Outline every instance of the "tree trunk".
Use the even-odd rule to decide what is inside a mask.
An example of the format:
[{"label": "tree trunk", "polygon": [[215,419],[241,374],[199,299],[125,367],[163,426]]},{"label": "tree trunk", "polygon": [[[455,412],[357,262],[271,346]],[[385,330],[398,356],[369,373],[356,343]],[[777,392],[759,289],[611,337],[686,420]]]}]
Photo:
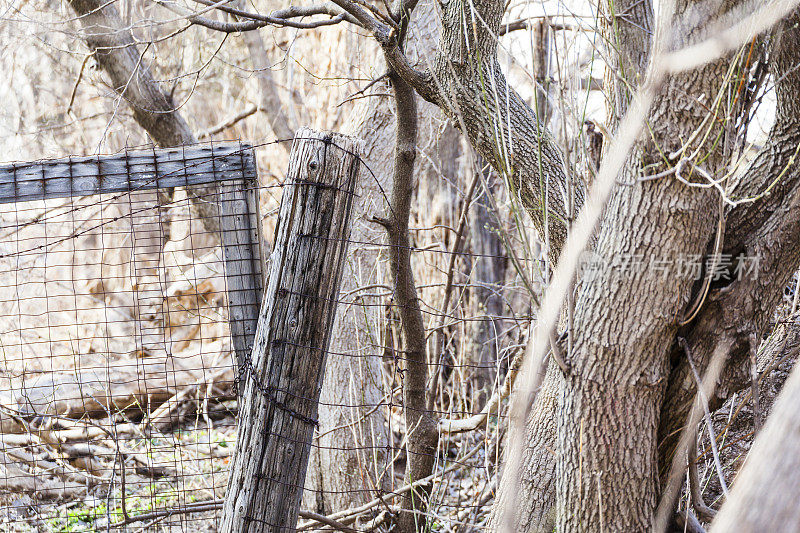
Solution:
[{"label": "tree trunk", "polygon": [[[79,16],[85,41],[100,66],[107,74],[115,91],[128,102],[135,119],[160,147],[169,147],[197,143],[196,138],[170,98],[162,92],[136,45],[136,41],[128,26],[123,23],[115,5],[100,0],[71,0],[70,5]],[[186,190],[192,201],[192,206],[203,222],[205,228],[214,235],[218,230],[218,214],[215,203],[207,200],[213,196],[214,187],[191,187]]]},{"label": "tree trunk", "polygon": [[505,247],[500,236],[505,229],[501,226],[500,219],[501,213],[494,213],[487,195],[499,194],[496,173],[479,168],[484,165],[482,160],[476,165],[469,165],[469,174],[482,171],[485,175],[480,179],[483,183],[478,185],[470,212],[470,237],[472,252],[480,256],[474,258],[474,267],[472,271],[472,282],[476,284],[471,296],[472,316],[485,316],[482,320],[474,321],[471,328],[473,336],[471,340],[468,363],[472,366],[473,385],[477,390],[487,392],[473,395],[477,405],[482,405],[488,397],[489,389],[496,374],[500,369],[498,358],[499,334],[504,328],[503,320],[496,318],[505,314],[506,307],[502,288],[506,281],[507,263]]},{"label": "tree trunk", "polygon": [[[633,152],[619,181],[635,185],[615,189],[601,223],[595,253],[607,265],[600,275],[582,281],[576,305],[574,348],[568,364],[574,371],[567,374],[558,413],[557,522],[558,530],[637,531],[650,529],[660,493],[657,454],[657,430],[677,325],[691,293],[694,277],[680,272],[680,257],[702,257],[719,221],[717,193],[690,188],[672,178],[637,183],[638,177],[664,169],[660,153],[690,153],[699,149],[704,155],[703,167],[713,176],[720,176],[725,167],[723,142],[716,143],[700,138],[683,147],[683,143],[703,127],[709,112],[699,95],[722,97],[731,63],[727,56],[697,69],[668,77],[654,100],[648,119],[649,134]],[[694,23],[687,13],[698,9],[692,2],[677,2],[675,14],[664,13],[678,27],[669,46],[680,47],[692,42],[692,31],[679,26]],[[668,274],[631,265],[636,260],[669,262]],[[719,5],[716,12],[706,9],[700,15],[702,22],[722,15],[731,5]],[[725,130],[718,123],[707,126],[713,138],[724,138]]]},{"label": "tree trunk", "polygon": [[[726,227],[723,252],[734,258],[741,255],[743,269],[739,275],[732,270],[732,278],[708,294],[705,306],[685,334],[699,370],[705,369],[718,345],[729,344],[728,361],[714,393],[709,399],[712,408],[719,407],[729,396],[750,384],[750,354],[767,330],[783,291],[800,261],[800,174],[794,162],[800,142],[800,75],[796,67],[800,59],[800,32],[797,13],[782,24],[775,35],[769,70],[776,81],[776,120],[764,147],[743,174],[746,178],[736,189],[734,198],[753,197],[763,191],[780,176],[769,194],[756,202],[743,204],[731,210]],[[681,357],[671,372],[666,400],[663,406],[659,432],[662,476],[671,463],[679,435],[695,397],[696,387],[688,363]]]},{"label": "tree trunk", "polygon": [[[556,432],[558,399],[563,383],[563,375],[552,361],[548,366],[542,385],[525,425],[527,446],[522,450],[520,487],[507,480],[498,484],[498,495],[492,508],[491,523],[498,527],[503,508],[513,503],[516,507],[513,516],[513,527],[520,532],[552,532],[555,526]],[[613,63],[608,67],[607,92],[609,96],[609,124],[614,125],[625,112],[633,88],[637,86],[646,67],[652,26],[652,9],[649,3],[635,0],[624,0],[611,3],[610,8],[625,15],[631,23],[619,24],[614,16],[604,17],[606,38],[612,43],[605,56]],[[535,59],[537,89],[542,85],[539,81],[549,79],[547,37],[543,23],[537,25]],[[537,117],[546,125],[549,111],[546,93],[536,98]],[[599,166],[599,160],[594,162],[594,173]],[[599,159],[599,152],[593,155]]]},{"label": "tree trunk", "polygon": [[[283,109],[283,104],[278,91],[278,85],[273,75],[272,68],[260,30],[256,30],[249,32],[244,32],[242,37],[248,49],[250,60],[259,88],[259,110],[265,113],[270,129],[277,140],[284,141],[293,138],[295,127]],[[289,142],[280,142],[278,145],[288,150]],[[238,0],[239,8],[246,9],[245,2]]]},{"label": "tree trunk", "polygon": [[525,425],[526,446],[523,450],[519,485],[504,477],[505,469],[501,464],[497,496],[493,505],[490,523],[495,530],[500,526],[503,514],[508,505],[514,504],[512,529],[521,533],[550,533],[554,531],[556,515],[555,510],[556,418],[558,402],[563,380],[559,366],[549,363],[543,382]]},{"label": "tree trunk", "polygon": [[235,455],[231,465],[221,530],[229,532],[292,530],[296,521],[316,417],[328,343],[338,301],[342,267],[349,234],[350,215],[359,163],[356,144],[348,137],[300,129],[297,134],[285,192],[282,200],[275,248],[270,260],[270,273],[251,358],[247,365]]},{"label": "tree trunk", "polygon": [[[362,298],[359,287],[390,284],[387,271],[382,269],[387,253],[378,246],[354,246],[349,249],[341,288],[355,304],[340,304],[332,334],[329,352],[350,355],[333,357],[326,366],[324,383],[320,399],[319,436],[313,449],[303,505],[325,515],[370,501],[382,490],[391,490],[393,483],[392,454],[386,451],[391,438],[385,408],[373,409],[391,392],[383,385],[381,351],[387,339],[382,339],[383,309],[375,305],[377,298]],[[389,212],[388,202],[392,192],[391,165],[394,147],[395,113],[389,98],[375,96],[363,99],[342,129],[363,140],[361,151],[366,168],[361,168],[351,236],[352,241],[385,243],[385,231],[371,219]],[[414,33],[407,46],[407,53],[422,57],[435,51],[436,22],[432,5],[420,5],[414,15]],[[439,113],[435,106],[422,101],[418,113],[420,146],[432,143],[437,132],[431,123],[433,116]],[[385,93],[385,85],[378,85],[375,93]],[[380,73],[385,66],[380,65],[373,70]],[[365,46],[359,36],[357,46]]]}]

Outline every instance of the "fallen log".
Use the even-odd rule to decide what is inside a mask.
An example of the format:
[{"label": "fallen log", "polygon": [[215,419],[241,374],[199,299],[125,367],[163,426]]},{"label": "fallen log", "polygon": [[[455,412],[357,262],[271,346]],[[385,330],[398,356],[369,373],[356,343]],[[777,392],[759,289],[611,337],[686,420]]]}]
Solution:
[{"label": "fallen log", "polygon": [[[204,368],[200,361],[183,361],[178,358],[170,357],[159,360],[149,358],[118,361],[106,368],[99,368],[49,372],[30,377],[11,379],[11,392],[0,402],[14,412],[27,419],[37,419],[40,424],[46,417],[55,416],[77,419],[85,417],[94,418],[105,418],[121,411],[130,417],[146,415],[185,390],[196,390],[208,381],[216,383],[211,392],[215,399],[234,399],[232,388],[234,373],[231,367]],[[3,417],[4,433],[19,432],[12,429],[13,422]],[[209,377],[210,369],[215,372]]]}]

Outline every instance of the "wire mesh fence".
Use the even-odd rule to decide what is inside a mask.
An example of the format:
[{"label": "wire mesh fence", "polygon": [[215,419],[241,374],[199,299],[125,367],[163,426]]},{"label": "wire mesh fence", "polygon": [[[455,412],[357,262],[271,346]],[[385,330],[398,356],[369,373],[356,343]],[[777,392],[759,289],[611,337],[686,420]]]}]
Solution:
[{"label": "wire mesh fence", "polygon": [[[230,143],[164,151],[136,150],[111,156],[5,165],[0,171],[0,298],[0,514],[12,531],[88,531],[126,528],[151,531],[217,530],[237,432],[238,396],[255,330],[264,270],[257,195],[281,190],[283,183],[257,185],[252,146]],[[367,274],[351,265],[336,303],[340,311],[333,333],[358,337],[330,345],[326,380],[336,393],[322,395],[299,527],[301,531],[323,528],[319,513],[359,530],[387,528],[409,488],[405,483],[406,458],[403,389],[406,355],[390,280],[376,263]],[[419,270],[434,264],[443,278],[421,285],[421,306],[429,337],[428,373],[433,397],[428,410],[439,420],[476,416],[503,387],[503,378],[521,348],[531,316],[530,308],[510,302],[521,288],[487,285],[475,276],[482,263],[509,259],[506,249],[447,243],[431,246],[416,237],[410,246]],[[475,433],[441,435],[437,449],[428,518],[453,529],[483,525],[493,493],[502,415],[498,402]],[[377,231],[372,239],[362,232],[346,239],[352,254],[372,250],[384,259],[389,246]],[[355,217],[372,216],[357,200]],[[511,257],[520,265],[536,265],[529,257]],[[464,357],[470,351],[485,351],[489,356]],[[379,204],[386,209],[386,192],[379,190]],[[375,180],[366,167],[361,180]],[[442,290],[453,293],[441,301]]]},{"label": "wire mesh fence", "polygon": [[[0,256],[0,333],[2,356],[0,375],[0,422],[2,429],[0,496],[7,522],[55,531],[103,528],[145,513],[156,514],[222,496],[225,486],[224,464],[232,449],[231,435],[235,430],[235,332],[254,329],[255,324],[242,324],[241,299],[234,291],[261,281],[237,279],[261,273],[259,263],[242,270],[238,263],[258,260],[259,239],[254,231],[246,242],[230,242],[242,236],[222,219],[234,188],[245,198],[255,182],[254,167],[240,163],[253,155],[251,148],[233,144],[166,151],[138,150],[103,158],[79,158],[12,165],[3,172]],[[211,234],[197,213],[196,206],[216,206],[218,235]],[[185,523],[186,514],[160,521],[164,525]],[[244,203],[239,206],[243,217],[255,216]]]}]

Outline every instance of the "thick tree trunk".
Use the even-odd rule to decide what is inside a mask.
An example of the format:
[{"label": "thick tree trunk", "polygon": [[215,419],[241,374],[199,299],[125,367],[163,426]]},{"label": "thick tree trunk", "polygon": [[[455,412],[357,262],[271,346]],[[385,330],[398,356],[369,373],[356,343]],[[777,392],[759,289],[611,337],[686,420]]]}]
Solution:
[{"label": "thick tree trunk", "polygon": [[[676,319],[687,300],[692,279],[647,277],[608,267],[599,278],[582,283],[576,311],[576,341],[569,365],[575,370],[567,376],[558,413],[558,529],[563,530],[584,529],[637,530],[648,529],[659,491],[657,471],[655,433],[668,366],[668,354],[676,329]],[[596,252],[610,266],[622,256],[674,261],[676,250],[685,255],[702,254],[716,224],[714,196],[690,189],[670,179],[617,189],[601,226]],[[679,139],[688,139],[702,124],[707,112],[693,95],[718,95],[727,74],[728,62],[721,60],[689,73],[670,78],[654,104],[649,121],[654,142],[645,142],[635,153],[620,181],[636,184],[642,166],[660,164],[653,146],[669,153],[681,148]],[[714,175],[724,164],[721,149],[704,145],[706,169]],[[688,8],[680,4],[678,16]]]},{"label": "thick tree trunk", "polygon": [[[779,299],[780,292],[790,277],[798,260],[793,222],[797,218],[792,207],[786,207],[786,198],[797,190],[797,175],[792,164],[800,139],[796,138],[797,99],[799,94],[796,70],[798,48],[791,31],[783,31],[776,43],[780,43],[773,66],[773,76],[778,82],[778,118],[768,144],[744,175],[748,178],[737,191],[735,198],[753,196],[765,190],[779,175],[783,178],[773,186],[774,193],[755,203],[742,205],[731,213],[725,238],[725,250],[734,256],[744,250],[747,257],[760,257],[760,279],[741,280],[722,291],[712,291],[704,309],[695,321],[689,336],[701,366],[705,367],[716,347],[723,343],[732,345],[731,360],[712,401],[712,405],[718,405],[733,393],[749,385],[749,357],[752,339],[760,339]],[[660,422],[661,447],[660,451],[662,472],[669,467],[680,427],[684,424],[696,391],[695,383],[685,359],[681,359],[677,368],[671,371],[670,384]],[[539,472],[533,477],[540,483],[552,478],[548,464],[535,459],[529,454],[524,472],[528,476],[528,465],[537,465]],[[541,516],[541,490],[536,490],[537,498],[531,502],[531,517]],[[616,114],[623,113],[626,90],[610,93],[617,94]],[[537,526],[550,531],[551,524],[544,522]],[[626,43],[636,42],[630,36],[620,41]],[[533,449],[542,441],[541,437],[527,449]],[[536,405],[532,415],[537,417],[540,403]],[[621,25],[632,31],[633,25]],[[617,5],[618,10],[625,11],[624,6]],[[692,79],[703,79],[695,74]]]},{"label": "thick tree trunk", "polygon": [[[527,445],[523,451],[521,477],[523,486],[517,487],[501,481],[493,510],[493,522],[497,524],[501,510],[508,500],[508,493],[514,493],[518,510],[515,514],[515,527],[521,532],[552,532],[555,526],[555,495],[556,467],[558,399],[563,383],[563,375],[555,364],[550,363],[541,388],[526,424]],[[606,54],[611,62],[607,75],[606,92],[609,96],[608,124],[611,130],[616,129],[616,123],[624,115],[633,92],[643,77],[647,64],[652,36],[653,22],[652,7],[649,2],[641,2],[637,0],[625,0],[602,5],[613,13],[625,13],[627,20],[623,24],[617,17],[609,16],[602,18],[606,23],[604,30],[609,46]]]},{"label": "thick tree trunk", "polygon": [[[543,382],[525,425],[526,444],[523,452],[519,484],[514,483],[507,478],[501,477],[498,485],[498,492],[493,506],[490,524],[495,528],[501,525],[507,505],[514,505],[512,529],[521,533],[550,533],[554,531],[556,515],[555,510],[556,438],[556,415],[563,379],[560,368],[555,364],[548,364]],[[501,464],[501,476],[506,473]]]},{"label": "thick tree trunk", "polygon": [[[704,308],[685,334],[699,369],[705,369],[718,345],[727,344],[731,346],[725,370],[710,401],[712,408],[719,407],[728,397],[750,384],[750,352],[756,350],[781,299],[781,295],[800,261],[800,173],[795,162],[800,141],[800,77],[796,67],[800,60],[800,34],[796,14],[786,22],[776,34],[770,69],[776,84],[776,121],[764,147],[743,174],[746,178],[733,193],[734,198],[754,197],[765,190],[779,178],[772,188],[772,193],[751,204],[743,204],[730,210],[723,249],[732,258],[742,255],[741,271],[731,271],[732,279],[723,286],[710,292]],[[696,393],[696,387],[688,364],[682,357],[671,373],[660,425],[662,475],[667,470],[674,454],[680,428],[684,425]]]},{"label": "thick tree trunk", "polygon": [[[676,179],[675,158],[688,158],[690,174],[679,177],[709,185],[690,164],[698,165],[716,180],[721,177],[734,140],[727,124],[738,120],[734,115],[739,66],[729,55],[679,74],[653,76],[655,97],[649,110],[647,133],[631,153],[619,180],[627,184],[613,192],[596,240],[596,255],[609,266],[599,274],[583,279],[576,308],[574,349],[569,356],[558,416],[557,501],[557,529],[647,530],[650,526],[659,489],[656,431],[671,364],[671,348],[694,281],[690,272],[679,277],[680,259],[703,255],[716,229],[723,227],[716,191],[689,186]],[[568,206],[580,207],[584,196],[579,188],[571,190],[565,181],[560,154],[533,113],[508,85],[496,61],[496,31],[505,6],[502,2],[450,2],[444,7],[441,48],[428,72],[418,72],[396,56],[388,29],[375,30],[393,65],[429,100],[441,106],[463,130],[475,148],[505,176],[548,243],[550,258],[555,259],[568,227]],[[675,50],[709,36],[704,33],[714,21],[724,20],[740,2],[709,3],[678,1],[674,13],[665,13],[666,51]],[[646,259],[661,266],[641,272],[639,261]],[[641,176],[662,172],[661,179],[640,181]],[[358,12],[344,0],[335,2]],[[360,20],[369,26],[368,18],[358,13]],[[623,58],[620,64],[636,63]]]},{"label": "thick tree trunk", "polygon": [[499,27],[502,5],[495,9],[496,2],[489,2],[481,14],[491,27],[486,32],[478,30],[479,39],[470,45],[478,48],[479,52],[468,52],[461,31],[459,6],[462,0],[450,1],[444,16],[440,52],[435,58],[433,74],[441,86],[437,95],[430,96],[465,134],[476,151],[495,168],[508,184],[512,197],[521,200],[548,249],[548,254],[552,261],[556,260],[566,235],[569,197],[578,209],[583,203],[583,189],[568,190],[565,177],[562,157],[550,134],[531,109],[513,88],[509,87],[496,58],[496,39],[488,32]]},{"label": "thick tree trunk", "polygon": [[[702,256],[719,220],[717,194],[686,186],[673,178],[637,183],[641,175],[665,169],[660,153],[689,154],[696,150],[703,154],[703,167],[713,176],[720,176],[725,167],[724,140],[716,143],[695,135],[705,127],[712,139],[724,139],[725,131],[718,123],[705,124],[710,111],[699,95],[706,95],[713,107],[719,105],[731,72],[731,61],[724,57],[692,71],[668,77],[653,104],[648,118],[649,134],[631,156],[620,180],[633,185],[618,188],[613,194],[602,221],[595,252],[608,265],[599,276],[582,281],[576,307],[575,347],[568,363],[573,370],[566,377],[558,415],[557,504],[558,530],[610,530],[637,531],[650,529],[660,491],[657,455],[657,432],[662,401],[670,368],[670,354],[679,321],[690,295],[694,277],[681,272],[681,258]],[[680,26],[696,22],[686,15],[691,11],[705,22],[723,14],[731,6],[724,4],[697,13],[698,6],[690,2],[678,2],[671,19],[677,28],[668,46],[677,48],[692,42],[694,31]],[[635,261],[668,262],[667,272],[637,267]]]}]

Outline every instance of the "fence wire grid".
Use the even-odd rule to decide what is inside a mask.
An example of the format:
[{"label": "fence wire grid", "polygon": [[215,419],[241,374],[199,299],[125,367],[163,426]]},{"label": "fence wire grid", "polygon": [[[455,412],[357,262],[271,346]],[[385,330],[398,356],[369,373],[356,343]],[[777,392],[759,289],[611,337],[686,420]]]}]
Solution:
[{"label": "fence wire grid", "polygon": [[[277,146],[224,143],[170,150],[166,164],[152,148],[124,152],[111,162],[96,157],[61,160],[55,172],[51,161],[3,165],[14,183],[0,182],[0,519],[9,531],[214,531],[219,526],[229,464],[236,442],[238,391],[247,375],[240,367],[254,332],[264,268],[276,212],[263,207],[278,200],[283,183],[258,184],[254,166],[229,164]],[[327,370],[334,394],[322,394],[303,502],[299,531],[326,529],[314,514],[326,514],[358,530],[388,530],[401,499],[406,458],[403,396],[404,354],[388,269],[369,264],[367,275],[351,264],[341,289]],[[533,313],[522,280],[505,265],[512,262],[535,271],[539,258],[509,255],[507,247],[467,243],[444,223],[411,230],[415,271],[430,270],[435,274],[418,282],[429,339],[429,380],[436,393],[429,409],[439,418],[459,419],[480,413],[490,396],[500,390],[512,359],[521,353]],[[482,529],[495,487],[502,413],[497,412],[478,431],[440,437],[428,518],[452,531]],[[372,240],[359,233],[348,242],[351,256],[384,257],[388,246],[378,227]],[[481,278],[481,269],[499,260],[510,282],[490,283]],[[224,218],[232,212],[250,222],[245,229],[231,228]],[[363,221],[375,214],[357,200],[352,218]],[[326,482],[325,472],[336,471],[345,482]],[[388,209],[387,193],[378,187],[378,202]],[[377,180],[364,161],[363,180]],[[457,207],[465,213],[480,194]],[[267,216],[259,221],[258,197]],[[198,149],[207,164],[197,164]]]}]

